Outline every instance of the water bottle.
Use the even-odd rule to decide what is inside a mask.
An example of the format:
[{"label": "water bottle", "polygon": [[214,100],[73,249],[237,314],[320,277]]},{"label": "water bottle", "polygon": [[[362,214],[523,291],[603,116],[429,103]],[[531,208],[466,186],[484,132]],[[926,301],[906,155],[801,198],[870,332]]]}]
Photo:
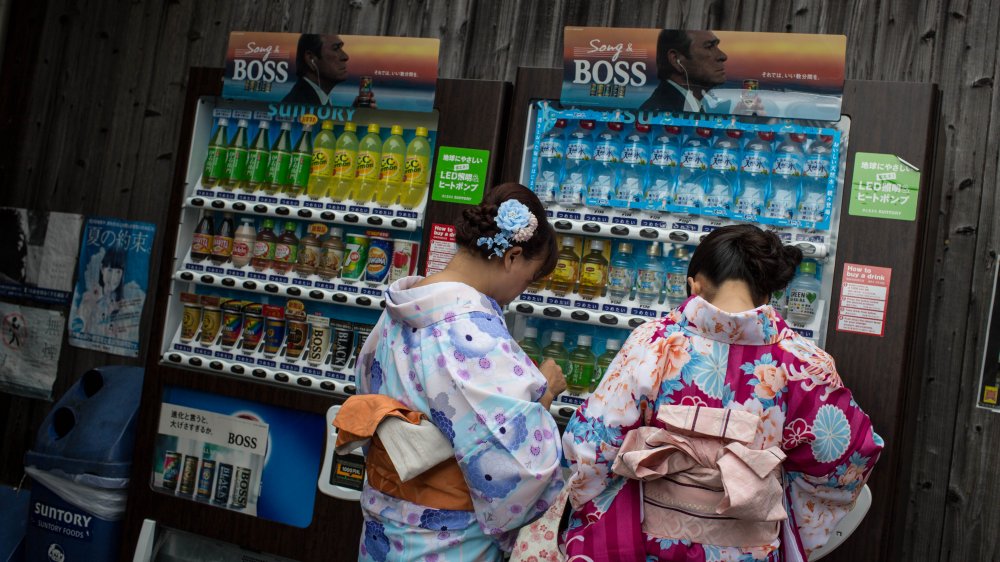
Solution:
[{"label": "water bottle", "polygon": [[766,197],[770,186],[770,176],[772,151],[771,144],[774,138],[774,133],[770,131],[760,131],[749,139],[744,148],[740,168],[739,189],[735,201],[734,214],[751,220],[761,215],[763,211]]},{"label": "water bottle", "polygon": [[633,255],[633,247],[631,242],[619,242],[618,251],[611,261],[608,272],[608,296],[612,303],[620,303],[629,298],[635,282],[636,270],[636,265]]},{"label": "water bottle", "polygon": [[[667,304],[672,307],[676,307],[683,303],[687,298],[687,286],[688,268],[690,257],[690,253],[687,247],[678,244],[669,254],[666,271],[665,290],[665,296]],[[666,250],[669,244],[664,242],[664,249]]]},{"label": "water bottle", "polygon": [[819,135],[809,146],[806,156],[802,186],[802,192],[796,216],[799,220],[817,223],[823,220],[826,208],[826,198],[831,161],[832,145],[832,135]]},{"label": "water bottle", "polygon": [[558,119],[550,130],[546,132],[541,141],[538,167],[534,187],[534,191],[542,203],[550,203],[555,200],[563,172],[563,160],[566,148],[566,127],[567,123],[565,119]]},{"label": "water bottle", "polygon": [[672,198],[680,157],[680,146],[681,130],[679,126],[667,125],[656,137],[653,142],[650,161],[648,182],[645,197],[647,209],[663,209],[667,205],[672,203]]},{"label": "water bottle", "polygon": [[797,274],[787,288],[787,317],[790,321],[801,324],[809,324],[816,315],[819,304],[818,300],[822,284],[816,276],[817,269],[815,261],[805,260],[799,266]]},{"label": "water bottle", "polygon": [[569,206],[582,204],[584,195],[589,184],[591,160],[593,159],[593,132],[595,125],[594,121],[584,120],[570,133],[567,143],[565,157],[565,168],[559,191],[558,200],[560,204]]},{"label": "water bottle", "polygon": [[660,294],[664,284],[665,270],[662,260],[660,244],[655,242],[650,244],[645,255],[640,261],[638,268],[636,288],[639,305],[654,305],[659,303]]},{"label": "water bottle", "polygon": [[776,148],[774,159],[770,190],[764,213],[766,217],[777,219],[791,219],[800,197],[803,162],[802,142],[804,138],[803,134],[789,133],[783,139]]},{"label": "water bottle", "polygon": [[695,134],[689,136],[685,143],[682,150],[677,183],[673,201],[675,205],[691,208],[694,212],[704,205],[708,177],[707,172],[709,160],[710,140],[712,136],[712,129],[699,127],[695,129]]},{"label": "water bottle", "polygon": [[616,199],[629,206],[635,206],[643,201],[645,188],[647,184],[647,177],[649,157],[649,134],[651,127],[647,124],[637,123],[632,131],[626,136],[622,149],[620,169],[620,176],[617,190]]},{"label": "water bottle", "polygon": [[732,209],[738,182],[737,170],[740,162],[740,140],[743,132],[733,129],[721,131],[713,144],[705,203],[706,211],[711,214],[725,216]]},{"label": "water bottle", "polygon": [[617,187],[618,165],[621,150],[620,139],[620,134],[623,128],[622,122],[609,122],[606,129],[599,133],[593,151],[593,160],[591,164],[591,174],[587,192],[588,204],[603,206],[608,206]]}]

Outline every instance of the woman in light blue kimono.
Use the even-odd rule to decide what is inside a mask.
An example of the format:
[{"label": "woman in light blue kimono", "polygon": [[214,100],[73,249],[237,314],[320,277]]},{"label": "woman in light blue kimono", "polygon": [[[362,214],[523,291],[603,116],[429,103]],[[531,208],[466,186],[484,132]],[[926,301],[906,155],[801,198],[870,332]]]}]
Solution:
[{"label": "woman in light blue kimono", "polygon": [[452,442],[457,463],[468,487],[472,510],[436,509],[397,497],[366,484],[361,500],[365,519],[359,561],[497,561],[511,548],[518,528],[543,515],[563,487],[560,466],[561,448],[558,429],[548,410],[553,397],[566,388],[561,371],[551,360],[537,368],[508,333],[501,307],[523,292],[532,281],[548,274],[555,267],[555,235],[535,194],[519,184],[503,184],[490,191],[481,205],[465,210],[455,233],[460,249],[445,270],[425,278],[408,276],[389,287],[385,312],[364,345],[357,368],[360,394],[384,394],[423,414]]}]

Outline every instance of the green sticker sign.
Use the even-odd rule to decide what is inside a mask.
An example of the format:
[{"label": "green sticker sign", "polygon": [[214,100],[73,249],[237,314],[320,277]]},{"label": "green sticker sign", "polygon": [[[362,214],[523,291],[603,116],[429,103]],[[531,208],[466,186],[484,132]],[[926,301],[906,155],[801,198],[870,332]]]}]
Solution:
[{"label": "green sticker sign", "polygon": [[437,201],[473,205],[477,205],[482,201],[485,185],[490,152],[485,150],[441,146],[438,151],[432,195],[432,200]]},{"label": "green sticker sign", "polygon": [[888,219],[911,221],[915,220],[921,171],[895,155],[857,152],[855,160],[848,213],[852,215]]}]

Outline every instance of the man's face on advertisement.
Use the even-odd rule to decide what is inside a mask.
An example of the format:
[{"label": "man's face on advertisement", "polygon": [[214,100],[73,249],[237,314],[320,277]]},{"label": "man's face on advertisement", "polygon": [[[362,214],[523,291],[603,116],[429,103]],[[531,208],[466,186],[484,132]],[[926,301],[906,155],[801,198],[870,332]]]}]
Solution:
[{"label": "man's face on advertisement", "polygon": [[349,57],[343,48],[345,44],[338,35],[328,35],[322,37],[321,57],[317,61],[317,73],[320,79],[325,82],[343,82],[347,77],[347,69],[346,64],[349,59]]},{"label": "man's face on advertisement", "polygon": [[690,50],[691,56],[684,64],[684,68],[687,70],[689,81],[693,84],[701,85],[705,87],[714,87],[722,84],[726,81],[725,62],[728,56],[719,48],[720,40],[712,31],[688,31],[691,42]]}]

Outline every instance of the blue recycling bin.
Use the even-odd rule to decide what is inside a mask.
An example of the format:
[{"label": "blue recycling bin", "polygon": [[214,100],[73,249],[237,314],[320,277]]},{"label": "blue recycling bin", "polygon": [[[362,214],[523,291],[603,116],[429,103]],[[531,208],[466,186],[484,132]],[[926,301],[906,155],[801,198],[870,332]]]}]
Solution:
[{"label": "blue recycling bin", "polygon": [[61,562],[118,560],[134,443],[135,428],[142,387],[144,369],[127,366],[107,366],[88,371],[63,396],[45,419],[38,432],[35,446],[25,457],[26,471],[33,479],[25,546],[25,561]]}]

